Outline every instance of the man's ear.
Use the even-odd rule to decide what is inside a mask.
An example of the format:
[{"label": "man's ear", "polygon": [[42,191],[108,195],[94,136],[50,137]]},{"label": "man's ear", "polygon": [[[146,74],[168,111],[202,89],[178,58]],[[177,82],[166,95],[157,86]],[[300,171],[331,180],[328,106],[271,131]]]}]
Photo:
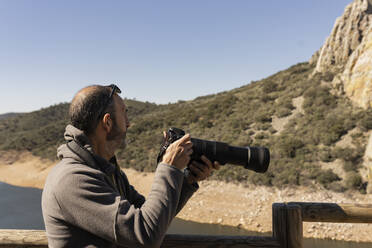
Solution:
[{"label": "man's ear", "polygon": [[104,129],[107,133],[111,131],[113,123],[111,117],[109,113],[107,113],[103,116],[102,121],[103,127]]}]

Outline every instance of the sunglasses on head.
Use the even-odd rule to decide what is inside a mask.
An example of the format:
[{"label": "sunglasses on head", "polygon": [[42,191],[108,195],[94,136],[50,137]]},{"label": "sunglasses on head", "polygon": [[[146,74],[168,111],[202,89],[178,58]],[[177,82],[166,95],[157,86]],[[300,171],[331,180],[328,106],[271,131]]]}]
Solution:
[{"label": "sunglasses on head", "polygon": [[104,113],[104,112],[113,98],[113,96],[115,93],[120,94],[121,92],[120,88],[116,85],[114,84],[112,84],[104,87],[108,87],[111,88],[111,91],[109,96],[105,102],[102,106],[101,109],[102,109],[99,114],[98,117],[99,118],[101,118]]}]

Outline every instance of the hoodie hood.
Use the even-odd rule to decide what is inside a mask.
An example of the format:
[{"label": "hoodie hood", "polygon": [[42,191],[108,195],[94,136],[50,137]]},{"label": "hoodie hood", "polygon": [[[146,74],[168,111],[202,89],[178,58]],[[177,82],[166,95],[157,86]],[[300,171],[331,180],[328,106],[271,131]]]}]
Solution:
[{"label": "hoodie hood", "polygon": [[[108,161],[102,157],[94,153],[89,138],[85,135],[83,131],[77,128],[72,125],[67,125],[65,130],[64,137],[67,143],[62,145],[57,149],[57,157],[61,160],[65,158],[71,158],[81,163],[89,165],[92,167],[97,168],[101,170],[107,174],[112,174],[114,171],[117,164],[116,158],[115,156]],[[76,142],[70,142],[74,140]],[[66,144],[71,143],[68,145]]]},{"label": "hoodie hood", "polygon": [[[85,135],[83,131],[69,124],[66,127],[64,135],[64,138],[66,142],[67,143],[74,140],[80,145],[93,154],[93,149],[90,143],[89,138]],[[71,157],[75,159],[81,160],[78,156],[69,149],[66,144],[62,144],[57,150],[57,157],[60,159]]]}]

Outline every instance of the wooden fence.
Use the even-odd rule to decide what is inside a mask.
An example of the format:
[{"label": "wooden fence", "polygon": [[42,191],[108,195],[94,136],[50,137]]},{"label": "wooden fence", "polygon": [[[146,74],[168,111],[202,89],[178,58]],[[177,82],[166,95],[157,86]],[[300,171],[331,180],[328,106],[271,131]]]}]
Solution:
[{"label": "wooden fence", "polygon": [[[303,248],[303,222],[328,222],[351,223],[372,223],[372,204],[346,204],[324,203],[291,202],[289,203],[274,203],[272,206],[273,236],[262,237],[248,236],[222,236],[200,235],[166,235],[163,243],[161,247],[166,248],[170,247],[183,248],[200,248],[204,247],[223,248],[244,248],[242,247],[251,248],[277,247],[286,248]],[[47,248],[47,239],[44,231],[38,230],[0,230],[0,248]]]}]

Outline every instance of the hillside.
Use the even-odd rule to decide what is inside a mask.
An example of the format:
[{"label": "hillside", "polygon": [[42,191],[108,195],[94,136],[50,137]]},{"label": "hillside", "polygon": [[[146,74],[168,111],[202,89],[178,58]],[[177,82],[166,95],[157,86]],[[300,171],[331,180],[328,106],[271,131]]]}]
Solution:
[{"label": "hillside", "polygon": [[[131,126],[128,132],[128,145],[126,150],[118,152],[118,157],[122,166],[135,168],[140,171],[153,171],[156,166],[156,157],[162,137],[162,131],[170,127],[179,127],[191,133],[193,137],[226,142],[238,146],[266,146],[270,148],[272,158],[269,170],[266,174],[257,174],[237,166],[226,165],[212,177],[215,179],[280,187],[287,185],[309,185],[318,184],[335,191],[343,191],[349,189],[357,189],[364,193],[366,185],[359,172],[362,164],[369,131],[372,127],[372,111],[353,106],[348,98],[333,95],[330,82],[333,77],[319,73],[310,78],[315,66],[308,63],[300,63],[267,78],[227,92],[200,97],[190,101],[180,101],[174,104],[158,105],[131,100],[124,100],[129,108],[129,115]],[[63,141],[63,134],[67,119],[68,104],[64,103],[37,111],[0,120],[0,150],[27,150],[43,158],[55,159],[56,149]],[[346,136],[351,142],[345,147],[341,142]]]},{"label": "hillside", "polygon": [[[68,113],[69,103],[62,103],[41,109],[41,110],[0,119],[0,138],[2,141],[0,144],[0,150],[7,150],[30,151],[35,155],[52,160],[56,160],[56,148],[64,142],[63,136],[65,127],[68,122]],[[156,105],[151,103],[132,100],[126,100],[126,104],[130,107],[129,115],[135,117],[138,115],[146,113],[157,107]]]},{"label": "hillside", "polygon": [[4,113],[6,114],[1,114],[0,117],[0,119],[4,119],[18,115],[20,113]]},{"label": "hillside", "polygon": [[[119,154],[125,165],[134,167],[140,170],[153,170],[158,147],[152,145],[160,143],[161,131],[171,126],[181,127],[196,137],[212,140],[222,141],[239,146],[266,146],[270,148],[272,160],[268,173],[262,174],[257,174],[236,166],[225,166],[213,176],[219,179],[274,186],[319,184],[336,191],[343,191],[349,188],[364,190],[365,186],[359,173],[369,131],[372,126],[372,119],[369,111],[353,106],[347,98],[332,96],[329,75],[316,74],[313,78],[309,77],[314,68],[307,63],[302,63],[280,72],[270,77],[228,92],[198,98],[192,101],[162,106],[147,115],[140,116],[132,121],[132,126],[128,133],[130,144],[124,154]],[[352,130],[351,144],[346,148],[336,144]],[[332,168],[332,164],[336,159],[340,162],[338,168]]]}]

